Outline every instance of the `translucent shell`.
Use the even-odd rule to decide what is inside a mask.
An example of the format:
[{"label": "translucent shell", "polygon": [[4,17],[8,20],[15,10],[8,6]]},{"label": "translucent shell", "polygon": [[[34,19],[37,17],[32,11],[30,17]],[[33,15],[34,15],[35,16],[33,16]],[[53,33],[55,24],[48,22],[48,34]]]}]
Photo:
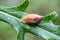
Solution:
[{"label": "translucent shell", "polygon": [[37,14],[29,14],[25,15],[22,19],[23,23],[28,24],[38,24],[42,19],[44,17]]}]

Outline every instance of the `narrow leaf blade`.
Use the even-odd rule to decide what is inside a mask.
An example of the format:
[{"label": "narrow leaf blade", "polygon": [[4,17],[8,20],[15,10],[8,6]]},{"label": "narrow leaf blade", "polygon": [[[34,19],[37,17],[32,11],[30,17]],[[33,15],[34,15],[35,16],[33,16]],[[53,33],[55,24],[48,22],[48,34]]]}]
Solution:
[{"label": "narrow leaf blade", "polygon": [[17,6],[17,9],[21,11],[25,11],[29,4],[29,0],[24,0],[26,1],[21,4],[22,5]]},{"label": "narrow leaf blade", "polygon": [[56,11],[51,12],[49,15],[45,16],[44,15],[43,21],[49,22],[47,21],[53,21],[53,23],[56,19],[58,15]]}]

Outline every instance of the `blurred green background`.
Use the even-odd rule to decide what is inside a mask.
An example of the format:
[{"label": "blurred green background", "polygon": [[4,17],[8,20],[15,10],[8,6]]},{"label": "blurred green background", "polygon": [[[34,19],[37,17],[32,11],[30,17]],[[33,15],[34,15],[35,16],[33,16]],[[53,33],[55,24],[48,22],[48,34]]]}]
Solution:
[{"label": "blurred green background", "polygon": [[[57,12],[59,15],[56,22],[54,23],[56,24],[60,24],[60,0],[30,0],[30,3],[26,11],[28,13],[36,13],[44,16],[45,15],[46,15],[53,11],[57,11]],[[12,26],[4,22],[0,21],[0,40],[18,40],[16,39],[17,37],[16,31],[11,27]],[[8,6],[9,7],[16,6],[23,2],[25,0],[0,0],[0,6]],[[26,33],[25,40],[44,40],[42,39],[41,38],[29,33]]]}]

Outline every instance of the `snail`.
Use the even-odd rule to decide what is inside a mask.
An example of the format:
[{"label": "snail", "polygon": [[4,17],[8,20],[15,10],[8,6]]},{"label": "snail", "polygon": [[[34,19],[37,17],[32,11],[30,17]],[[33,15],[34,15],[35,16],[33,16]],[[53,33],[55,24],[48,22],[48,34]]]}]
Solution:
[{"label": "snail", "polygon": [[37,14],[29,14],[25,15],[22,19],[22,22],[26,24],[38,24],[42,19],[44,17]]}]

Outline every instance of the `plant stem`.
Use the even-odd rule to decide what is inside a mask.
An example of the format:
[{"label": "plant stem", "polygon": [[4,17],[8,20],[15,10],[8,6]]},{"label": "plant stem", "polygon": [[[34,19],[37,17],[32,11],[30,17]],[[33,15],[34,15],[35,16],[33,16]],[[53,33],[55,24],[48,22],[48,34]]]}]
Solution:
[{"label": "plant stem", "polygon": [[18,36],[18,40],[24,40],[24,37],[25,33],[23,29],[20,29]]},{"label": "plant stem", "polygon": [[[13,25],[14,28],[16,27],[16,28],[19,28],[20,29],[20,28],[24,28],[27,29],[30,32],[41,37],[47,40],[54,39],[54,40],[60,40],[60,36],[58,36],[41,28],[37,27],[37,26],[30,26],[22,23],[21,20],[15,17],[0,11],[0,19],[1,19],[7,22],[8,23],[10,24]],[[22,32],[24,30],[20,31],[21,34],[19,34],[21,38],[23,38],[24,35],[22,33],[24,33]],[[21,37],[21,34],[22,34],[23,36]],[[20,39],[20,40],[24,40],[24,39]],[[7,19],[10,18],[10,19]],[[13,20],[10,20],[13,19]],[[17,25],[17,27],[16,26]],[[19,30],[18,31],[19,32]],[[15,24],[16,23],[16,24]],[[14,25],[13,24],[14,24]],[[15,26],[14,26],[15,25]],[[20,28],[19,28],[20,27]]]}]

